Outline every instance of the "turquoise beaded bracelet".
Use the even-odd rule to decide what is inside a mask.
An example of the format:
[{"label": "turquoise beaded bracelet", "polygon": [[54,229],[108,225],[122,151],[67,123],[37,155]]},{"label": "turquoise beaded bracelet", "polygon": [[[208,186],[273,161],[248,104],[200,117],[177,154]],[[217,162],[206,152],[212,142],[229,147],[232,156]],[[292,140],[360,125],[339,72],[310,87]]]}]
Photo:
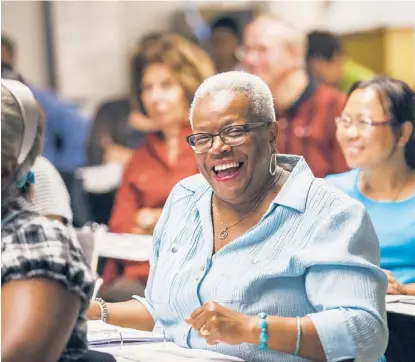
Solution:
[{"label": "turquoise beaded bracelet", "polygon": [[261,330],[260,335],[260,343],[259,347],[261,350],[265,350],[267,348],[268,340],[268,323],[266,319],[267,318],[267,314],[263,312],[258,314],[259,320],[259,326]]}]

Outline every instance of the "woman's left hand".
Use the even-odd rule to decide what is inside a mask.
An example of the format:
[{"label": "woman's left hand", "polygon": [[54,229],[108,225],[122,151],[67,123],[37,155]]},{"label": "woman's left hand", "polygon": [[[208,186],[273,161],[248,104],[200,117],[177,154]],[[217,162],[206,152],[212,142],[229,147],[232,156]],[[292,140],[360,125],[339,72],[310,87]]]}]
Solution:
[{"label": "woman's left hand", "polygon": [[407,294],[405,289],[403,285],[398,282],[392,272],[388,270],[383,269],[383,270],[386,275],[388,279],[388,285],[387,294],[398,295],[405,295]]},{"label": "woman's left hand", "polygon": [[233,345],[244,343],[249,341],[254,333],[258,318],[245,315],[227,308],[215,302],[209,302],[194,311],[189,318],[184,321],[189,324],[195,329],[199,331],[199,335],[203,338],[205,338],[208,344],[212,345],[220,343],[220,342]]}]

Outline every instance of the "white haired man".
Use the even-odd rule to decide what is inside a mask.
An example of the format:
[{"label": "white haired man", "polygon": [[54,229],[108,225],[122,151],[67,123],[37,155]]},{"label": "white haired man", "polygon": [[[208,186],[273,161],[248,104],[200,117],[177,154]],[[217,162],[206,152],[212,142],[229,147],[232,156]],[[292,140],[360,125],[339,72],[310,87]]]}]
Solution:
[{"label": "white haired man", "polygon": [[244,36],[244,50],[242,54],[242,63],[245,70],[262,78],[270,88],[274,99],[277,119],[279,123],[278,149],[279,153],[296,154],[304,156],[316,176],[321,177],[331,173],[343,172],[348,169],[341,151],[335,137],[335,117],[339,115],[344,104],[345,99],[344,95],[334,88],[322,84],[318,84],[309,78],[306,71],[305,59],[306,45],[306,34],[279,19],[269,16],[260,16],[252,21],[246,28]]}]

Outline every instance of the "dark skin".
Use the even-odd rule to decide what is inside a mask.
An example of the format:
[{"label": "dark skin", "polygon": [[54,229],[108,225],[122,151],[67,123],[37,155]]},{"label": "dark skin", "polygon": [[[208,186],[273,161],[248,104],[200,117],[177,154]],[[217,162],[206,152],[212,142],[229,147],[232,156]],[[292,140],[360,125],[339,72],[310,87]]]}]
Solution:
[{"label": "dark skin", "polygon": [[13,361],[26,362],[56,362],[62,353],[74,328],[80,308],[81,301],[77,295],[66,290],[58,282],[45,278],[34,278],[26,280],[11,281],[2,286],[1,295],[1,326],[2,330],[1,341],[2,348],[1,353],[1,360],[5,362]]},{"label": "dark skin", "polygon": [[[275,149],[278,131],[276,121],[248,133],[243,144],[236,147],[225,146],[219,138],[215,137],[213,147],[206,153],[196,155],[200,171],[211,185],[214,191],[213,200],[223,221],[230,225],[236,222],[254,207],[265,191],[266,195],[258,206],[245,220],[229,230],[229,236],[224,240],[220,240],[218,236],[222,226],[217,218],[213,217],[215,253],[228,243],[256,225],[264,214],[290,174],[279,168],[276,176],[271,176],[268,170],[271,155]],[[260,331],[258,325],[258,317],[246,315],[224,307],[212,301],[195,310],[186,321],[210,344],[222,343],[233,344],[248,343],[259,344]],[[247,98],[239,94],[225,94],[220,100],[208,96],[198,102],[194,114],[194,132],[217,133],[229,124],[244,124],[259,121],[249,113]],[[154,326],[153,320],[142,304],[133,301],[108,305],[108,323],[148,330]],[[297,339],[297,330],[296,319],[274,316],[269,316],[267,320],[269,325],[269,337],[268,348],[291,354],[294,351]],[[321,362],[326,360],[317,332],[311,320],[306,316],[302,321],[302,339],[299,356]],[[218,183],[214,178],[212,163],[225,159],[244,162],[240,177],[226,183]],[[91,319],[100,319],[99,307],[93,303],[87,316]],[[279,176],[278,182],[272,187]]]},{"label": "dark skin", "polygon": [[[207,153],[196,154],[197,163],[200,171],[215,191],[213,199],[216,208],[213,214],[214,228],[214,251],[218,251],[228,243],[242,235],[252,227],[257,224],[284,183],[280,182],[271,188],[257,208],[247,216],[244,220],[228,230],[229,236],[224,240],[218,238],[223,226],[218,217],[217,212],[226,225],[232,225],[246,215],[256,204],[266,190],[270,188],[280,173],[273,177],[268,172],[270,156],[275,148],[278,131],[275,122],[247,133],[245,141],[242,145],[235,147],[226,146],[217,136],[211,148]],[[199,102],[194,114],[194,133],[217,133],[226,126],[248,123],[248,119],[252,118],[244,96],[238,94],[225,108],[212,107],[211,98],[204,98]],[[242,177],[234,182],[220,183],[216,181],[212,165],[216,162],[224,159],[243,162]],[[288,176],[287,172],[281,170],[281,182]]]},{"label": "dark skin", "polygon": [[[29,279],[9,281],[1,287],[1,327],[2,331],[1,338],[1,360],[7,362],[11,361],[28,362],[56,362],[62,354],[76,323],[79,314],[81,303],[79,296],[67,290],[59,283],[51,279],[43,277],[38,277]],[[13,182],[17,173],[14,161],[4,159],[5,163],[2,162],[2,183]],[[50,218],[57,219],[60,217],[56,216]]]},{"label": "dark skin", "polygon": [[[199,170],[211,185],[214,191],[213,202],[222,220],[228,225],[234,224],[253,208],[265,191],[266,194],[261,203],[240,223],[228,230],[229,236],[221,241],[219,234],[223,227],[217,216],[213,213],[215,252],[256,225],[267,210],[289,175],[289,172],[280,169],[274,177],[268,172],[271,155],[275,149],[278,130],[274,121],[268,125],[247,133],[245,141],[242,145],[234,147],[227,146],[216,136],[211,149],[207,153],[196,154]],[[186,321],[210,344],[224,343],[231,344],[251,343],[259,344],[260,329],[258,325],[258,317],[245,315],[222,306],[212,301],[195,310]],[[198,103],[194,112],[193,123],[194,133],[202,132],[215,134],[228,125],[249,123],[258,121],[250,112],[247,97],[241,94],[220,94],[220,96],[207,96]],[[294,352],[297,339],[297,326],[295,318],[268,316],[269,335],[268,348],[287,353]],[[316,361],[325,361],[326,359],[318,334],[311,320],[307,316],[301,320],[303,333],[299,356]],[[219,160],[228,160],[244,163],[241,169],[241,176],[229,182],[217,182],[211,166]],[[280,178],[276,184],[272,186],[279,176]]]},{"label": "dark skin", "polygon": [[[131,328],[141,330],[152,331],[155,323],[151,315],[143,305],[135,300],[129,300],[129,301],[117,303],[107,303],[108,318],[107,323],[127,328]],[[90,320],[97,320],[101,319],[101,312],[98,303],[95,302],[91,304],[86,317]]]}]

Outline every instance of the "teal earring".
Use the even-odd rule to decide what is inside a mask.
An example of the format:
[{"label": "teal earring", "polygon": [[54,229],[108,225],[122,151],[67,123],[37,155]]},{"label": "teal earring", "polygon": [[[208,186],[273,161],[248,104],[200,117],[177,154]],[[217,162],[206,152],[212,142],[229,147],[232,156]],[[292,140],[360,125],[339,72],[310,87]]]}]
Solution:
[{"label": "teal earring", "polygon": [[31,169],[28,173],[16,181],[16,184],[18,188],[22,188],[27,184],[34,184],[35,182],[35,175],[33,171]]}]

